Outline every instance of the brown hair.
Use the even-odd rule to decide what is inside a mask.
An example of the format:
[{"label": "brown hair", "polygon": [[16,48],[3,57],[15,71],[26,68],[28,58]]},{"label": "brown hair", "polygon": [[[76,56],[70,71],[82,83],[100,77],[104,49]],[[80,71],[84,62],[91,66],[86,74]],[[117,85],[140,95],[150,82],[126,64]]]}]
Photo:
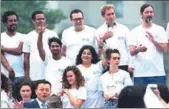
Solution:
[{"label": "brown hair", "polygon": [[71,87],[71,86],[67,80],[67,72],[69,71],[73,71],[75,75],[76,79],[76,81],[77,85],[76,83],[77,87],[76,85],[77,89],[81,86],[84,86],[84,78],[81,73],[79,69],[75,66],[68,66],[64,71],[62,79],[62,87],[65,88],[70,89]]},{"label": "brown hair", "polygon": [[111,4],[106,4],[108,5],[104,5],[101,9],[101,15],[104,16],[105,15],[105,11],[110,9],[114,9],[115,12],[115,6]]}]

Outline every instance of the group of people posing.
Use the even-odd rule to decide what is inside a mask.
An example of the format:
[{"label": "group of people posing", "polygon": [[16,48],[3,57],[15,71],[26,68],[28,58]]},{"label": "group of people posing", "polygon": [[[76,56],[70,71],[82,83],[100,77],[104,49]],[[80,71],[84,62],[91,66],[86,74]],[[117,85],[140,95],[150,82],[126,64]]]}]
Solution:
[{"label": "group of people posing", "polygon": [[[18,108],[46,108],[50,107],[55,108],[105,108],[118,107],[118,99],[122,90],[127,86],[151,84],[166,84],[166,79],[163,60],[163,53],[167,53],[169,46],[169,22],[166,31],[163,27],[153,23],[152,22],[154,14],[154,7],[148,4],[143,4],[140,9],[140,14],[142,19],[142,23],[130,31],[128,27],[115,21],[115,7],[112,5],[106,5],[102,7],[101,14],[105,21],[98,29],[88,26],[84,24],[84,15],[82,11],[78,9],[71,10],[70,19],[72,26],[64,30],[60,39],[55,31],[47,29],[45,14],[41,11],[34,11],[32,14],[32,22],[34,26],[34,30],[25,35],[21,33],[17,32],[17,25],[19,18],[15,11],[6,11],[2,16],[2,21],[6,28],[5,32],[1,33],[1,77],[9,79],[9,83],[11,84],[12,92],[11,96],[13,97],[11,107]],[[1,99],[3,94],[4,98],[9,98],[9,88],[6,88],[5,81],[2,81],[1,84],[4,84],[1,91]],[[9,99],[8,101],[7,105],[3,104],[4,107],[10,107]]]}]

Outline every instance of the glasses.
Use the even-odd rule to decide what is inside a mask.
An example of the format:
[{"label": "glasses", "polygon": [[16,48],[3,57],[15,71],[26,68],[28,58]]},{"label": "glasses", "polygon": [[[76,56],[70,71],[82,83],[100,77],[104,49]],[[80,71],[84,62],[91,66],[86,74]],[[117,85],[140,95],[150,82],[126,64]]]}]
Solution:
[{"label": "glasses", "polygon": [[80,21],[84,19],[82,18],[76,18],[71,20],[75,21]]},{"label": "glasses", "polygon": [[114,60],[120,60],[120,57],[113,57]]}]

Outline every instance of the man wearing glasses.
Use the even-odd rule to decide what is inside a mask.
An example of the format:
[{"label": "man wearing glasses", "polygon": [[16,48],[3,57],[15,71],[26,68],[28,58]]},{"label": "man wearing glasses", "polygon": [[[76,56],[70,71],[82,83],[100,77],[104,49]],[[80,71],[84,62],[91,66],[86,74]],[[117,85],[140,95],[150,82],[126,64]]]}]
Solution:
[{"label": "man wearing glasses", "polygon": [[85,25],[84,24],[84,16],[82,11],[78,9],[73,9],[70,14],[70,18],[72,25],[72,26],[67,29],[64,30],[62,36],[63,49],[62,51],[64,56],[65,56],[72,61],[73,65],[74,63],[75,65],[76,57],[81,47],[85,45],[90,45],[94,47],[96,51],[98,51],[97,36],[97,31],[93,28],[89,26]]}]

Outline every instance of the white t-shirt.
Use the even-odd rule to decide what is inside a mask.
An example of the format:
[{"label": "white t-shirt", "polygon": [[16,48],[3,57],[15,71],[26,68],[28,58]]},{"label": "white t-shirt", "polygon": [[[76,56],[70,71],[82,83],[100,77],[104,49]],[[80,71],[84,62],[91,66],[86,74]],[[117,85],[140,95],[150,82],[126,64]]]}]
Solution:
[{"label": "white t-shirt", "polygon": [[72,64],[70,62],[67,58],[63,57],[62,58],[58,60],[54,60],[51,56],[47,56],[46,54],[45,64],[46,68],[46,71],[45,75],[46,73],[45,79],[49,81],[50,82],[52,86],[51,91],[52,89],[52,93],[50,94],[55,94],[59,93],[62,89],[62,76],[65,69],[67,67]]},{"label": "white t-shirt", "polygon": [[81,64],[77,66],[81,72],[85,79],[85,86],[87,90],[87,99],[82,106],[82,108],[99,108],[104,106],[104,99],[103,97],[101,88],[99,79],[101,74],[102,74],[103,70],[104,70],[102,66],[102,62],[101,61],[96,64],[90,64],[92,65],[88,68],[86,68]]},{"label": "white t-shirt", "polygon": [[112,27],[109,27],[109,29],[106,23],[104,23],[104,24],[100,26],[97,30],[100,38],[101,37],[106,33],[104,32],[107,32],[109,30],[113,32],[113,36],[112,37],[105,40],[106,41],[105,48],[107,48],[118,49],[121,55],[120,64],[121,65],[128,65],[129,63],[129,57],[130,53],[129,55],[128,44],[128,35],[130,31],[128,27],[124,25],[118,23],[114,23],[116,24]]},{"label": "white t-shirt", "polygon": [[[70,94],[77,99],[79,99],[86,100],[87,98],[87,91],[85,87],[81,87],[78,89],[69,89]],[[75,108],[70,102],[70,101],[67,95],[65,93],[61,98],[62,104],[62,108]]]},{"label": "white t-shirt", "polygon": [[[32,31],[31,32],[27,34],[27,38],[24,44],[23,48],[23,52],[28,53],[30,53],[30,76],[31,80],[36,80],[45,79],[45,68],[44,64],[39,55],[38,49],[37,47],[38,33],[34,30]],[[51,55],[51,53],[49,49],[48,43],[48,39],[52,37],[56,37],[58,38],[57,34],[55,34],[57,33],[48,29],[46,29],[43,35],[43,40],[42,38],[43,44],[43,48],[45,49],[46,53],[47,54]]]},{"label": "white t-shirt", "polygon": [[8,97],[6,92],[5,91],[1,89],[1,108],[10,108],[9,101],[9,97]]},{"label": "white t-shirt", "polygon": [[152,24],[152,27],[146,30],[144,29],[142,25],[140,25],[133,29],[130,34],[129,45],[139,46],[141,44],[147,47],[147,51],[145,52],[141,52],[136,55],[135,56],[135,65],[134,77],[144,77],[161,76],[165,76],[163,60],[163,53],[158,51],[153,43],[149,41],[147,37],[146,36],[146,31],[148,31],[153,35],[155,40],[159,43],[167,43],[167,39],[164,28],[155,24]]},{"label": "white t-shirt", "polygon": [[97,31],[93,28],[86,25],[85,26],[84,30],[80,31],[81,32],[76,32],[74,29],[74,27],[71,27],[63,31],[62,38],[62,42],[64,46],[65,44],[66,48],[66,57],[71,60],[72,60],[73,63],[75,63],[77,54],[79,53],[79,51],[82,47],[82,46],[86,45],[90,45],[94,47],[97,52],[98,50],[97,38],[98,36]]},{"label": "white t-shirt", "polygon": [[102,88],[104,93],[117,93],[119,94],[124,87],[131,85],[133,85],[132,81],[130,77],[129,73],[123,70],[119,69],[119,71],[115,73],[111,74],[108,72],[110,71],[108,71],[102,75],[101,75],[100,79]]},{"label": "white t-shirt", "polygon": [[[24,72],[23,59],[23,54],[19,55],[13,55],[5,52],[4,55],[6,58],[9,64],[13,69],[15,73],[15,77],[19,77],[24,76]],[[20,42],[24,42],[25,35],[17,32],[16,33],[15,35],[11,37],[6,34],[6,32],[2,32],[4,33],[1,33],[1,45],[5,46],[3,47],[11,48],[15,48],[19,46]],[[4,68],[2,64],[1,65],[1,71],[8,75],[8,71]]]},{"label": "white t-shirt", "polygon": [[166,30],[167,36],[169,41],[169,22],[168,22]]}]

